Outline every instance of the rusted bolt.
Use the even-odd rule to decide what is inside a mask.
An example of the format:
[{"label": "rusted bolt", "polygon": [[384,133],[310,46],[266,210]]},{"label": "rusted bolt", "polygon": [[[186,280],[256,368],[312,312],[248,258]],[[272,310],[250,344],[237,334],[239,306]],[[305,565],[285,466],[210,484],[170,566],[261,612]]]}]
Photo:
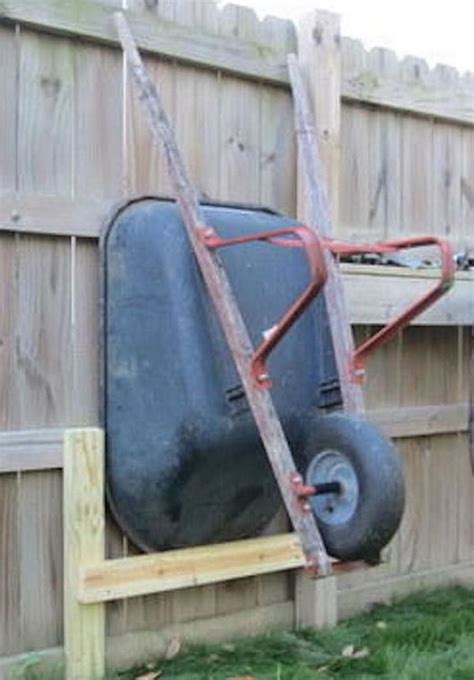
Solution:
[{"label": "rusted bolt", "polygon": [[269,380],[270,378],[269,374],[267,373],[262,373],[257,376],[257,380],[260,382],[265,382]]}]

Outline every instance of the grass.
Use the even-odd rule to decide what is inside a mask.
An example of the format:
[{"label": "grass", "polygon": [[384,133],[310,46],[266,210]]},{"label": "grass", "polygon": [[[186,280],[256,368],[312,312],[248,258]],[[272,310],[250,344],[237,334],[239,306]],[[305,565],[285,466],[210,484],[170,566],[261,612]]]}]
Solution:
[{"label": "grass", "polygon": [[308,631],[276,633],[252,639],[247,639],[220,645],[190,647],[181,655],[167,661],[160,660],[153,664],[109,676],[109,680],[134,680],[142,675],[152,680],[153,676],[165,680],[227,680],[249,676],[258,680],[316,680],[352,678],[367,680],[372,678],[398,680],[474,680],[474,589],[457,587],[447,590],[424,593],[411,596],[391,606],[378,607],[368,614],[355,617],[329,631]]}]

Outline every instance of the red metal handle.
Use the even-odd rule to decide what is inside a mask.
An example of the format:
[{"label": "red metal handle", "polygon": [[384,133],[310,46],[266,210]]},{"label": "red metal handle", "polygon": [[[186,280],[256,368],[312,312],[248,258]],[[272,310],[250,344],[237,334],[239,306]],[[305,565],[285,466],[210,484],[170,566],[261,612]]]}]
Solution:
[{"label": "red metal handle", "polygon": [[[271,388],[271,380],[266,368],[266,360],[271,352],[318,294],[326,282],[327,275],[322,242],[315,231],[305,226],[298,226],[228,239],[222,239],[211,227],[202,228],[199,235],[203,243],[211,250],[236,245],[259,241],[266,242],[276,246],[290,248],[303,247],[309,263],[311,279],[308,286],[282,317],[265,335],[265,339],[254,352],[251,362],[251,372],[257,386],[262,389]],[[300,241],[283,237],[292,236],[297,237]]]},{"label": "red metal handle", "polygon": [[352,359],[352,382],[362,383],[364,379],[367,356],[375,349],[392,339],[400,330],[408,325],[413,319],[424,311],[448,291],[454,283],[455,268],[453,248],[447,240],[432,236],[424,236],[391,241],[370,245],[364,244],[360,245],[348,244],[330,240],[324,241],[324,246],[335,254],[344,254],[348,255],[368,253],[380,254],[393,252],[425,246],[434,245],[440,249],[441,259],[441,273],[439,281],[402,313],[365,341],[357,348]]}]

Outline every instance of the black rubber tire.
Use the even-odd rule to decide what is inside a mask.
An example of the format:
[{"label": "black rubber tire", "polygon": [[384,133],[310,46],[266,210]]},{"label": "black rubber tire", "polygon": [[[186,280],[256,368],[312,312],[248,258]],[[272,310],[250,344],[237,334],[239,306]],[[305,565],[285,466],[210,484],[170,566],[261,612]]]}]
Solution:
[{"label": "black rubber tire", "polygon": [[334,413],[329,415],[319,416],[313,420],[304,448],[304,457],[308,468],[313,459],[325,451],[334,451],[339,452],[348,459],[355,475],[359,489],[355,506],[351,516],[336,524],[329,524],[316,517],[327,550],[330,555],[343,561],[364,560],[372,562],[378,561],[381,551],[388,543],[400,525],[405,503],[405,486],[401,459],[391,441],[375,426],[361,418],[340,413]]}]

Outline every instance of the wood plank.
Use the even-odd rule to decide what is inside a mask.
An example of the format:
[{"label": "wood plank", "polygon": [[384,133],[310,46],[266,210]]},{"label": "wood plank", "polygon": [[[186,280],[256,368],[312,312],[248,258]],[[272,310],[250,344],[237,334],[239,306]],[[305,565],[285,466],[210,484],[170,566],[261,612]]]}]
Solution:
[{"label": "wood plank", "polygon": [[474,246],[470,240],[472,237],[472,226],[474,223],[474,128],[463,130],[462,140],[461,175],[461,182],[460,186],[461,194],[461,204],[460,231],[457,237],[461,245],[461,249],[469,250],[474,253]]},{"label": "wood plank", "polygon": [[20,573],[20,593],[21,639],[22,649],[35,650],[60,644],[62,640],[62,594],[63,576],[60,567],[62,563],[62,543],[59,539],[62,534],[61,474],[55,470],[22,473],[19,488],[18,506],[19,544],[21,558]]},{"label": "wood plank", "polygon": [[100,604],[84,607],[79,604],[77,597],[79,572],[81,567],[104,559],[104,432],[97,428],[67,430],[64,439],[64,453],[65,461],[63,481],[64,505],[64,643],[66,666],[66,680],[80,680],[104,676],[105,637],[105,608]]},{"label": "wood plank", "polygon": [[299,538],[294,533],[239,541],[222,544],[174,550],[163,553],[143,555],[115,560],[110,560],[85,567],[80,574],[79,601],[83,603],[103,602],[121,598],[160,592],[237,579],[253,575],[294,568],[305,565],[305,560]]},{"label": "wood plank", "polygon": [[20,552],[18,528],[18,475],[14,474],[0,475],[0,658],[22,650],[20,607]]},{"label": "wood plank", "polygon": [[15,326],[16,320],[17,281],[16,256],[16,238],[14,234],[0,234],[0,268],[2,279],[2,285],[0,285],[0,416],[0,429],[6,429],[14,427],[15,409],[11,392],[15,374],[15,358],[16,330]]},{"label": "wood plank", "polygon": [[259,168],[259,105],[260,93],[259,86],[253,83],[243,83],[235,78],[224,76],[221,78],[220,93],[220,119],[219,123],[220,137],[220,152],[219,167],[220,177],[219,198],[228,202],[258,203],[259,197],[259,181],[260,177]]},{"label": "wood plank", "polygon": [[[162,21],[151,12],[127,12],[127,18],[141,50],[215,69],[236,73],[243,73],[250,78],[278,83],[287,82],[285,59],[267,40],[265,44],[249,42],[235,35],[231,40],[214,33],[197,32],[181,24]],[[0,19],[4,22],[15,22],[51,33],[79,36],[92,41],[110,45],[118,45],[118,40],[111,18],[111,8],[90,0],[81,0],[77,2],[59,2],[55,0],[39,3],[34,0],[3,0],[1,8]],[[116,2],[116,9],[120,9],[121,3]]]},{"label": "wood plank", "polygon": [[372,113],[361,107],[351,106],[346,106],[342,107],[340,139],[343,152],[341,157],[340,180],[341,184],[340,189],[341,200],[340,209],[340,222],[337,229],[336,237],[346,239],[352,239],[355,231],[359,239],[359,229],[352,227],[356,225],[363,226],[367,242],[371,242],[380,234],[383,239],[384,229],[372,230],[370,226],[370,204],[371,200],[369,182],[369,153],[374,153],[369,146],[370,134],[374,133],[375,122]]},{"label": "wood plank", "polygon": [[[333,225],[339,222],[340,184],[341,83],[340,16],[328,12],[316,11],[301,18],[297,31],[298,47],[298,58],[289,54],[288,63],[293,99],[298,158],[297,169],[297,203],[298,216],[324,238],[334,236]],[[351,380],[354,341],[338,265],[330,253],[325,252],[327,280],[323,291],[344,411],[363,413],[365,408],[362,388]],[[296,576],[295,611],[297,627],[317,627],[334,626],[337,621],[336,576],[326,579],[323,583],[311,582],[301,570]]]},{"label": "wood plank", "polygon": [[[0,192],[0,232],[23,233],[34,233],[47,235],[70,236],[98,239],[103,228],[120,204],[120,192],[118,188],[109,196],[102,199],[91,197],[86,201],[56,194],[47,195],[39,192]],[[273,151],[269,131],[268,138],[260,152],[260,162],[263,166],[277,163],[279,167],[261,168],[261,203],[273,208],[277,199],[277,208],[288,215],[295,214],[295,190],[287,181],[294,163],[294,150],[287,136],[282,134],[285,123],[283,117],[277,129],[278,134]],[[139,166],[129,157],[129,172],[132,189],[127,194],[127,201],[138,197],[138,192],[151,193],[149,176],[156,178],[161,193],[170,193],[163,179],[163,171],[160,167],[158,156],[156,161],[146,160],[150,154],[146,149],[146,142],[136,139],[140,153],[145,155]],[[201,193],[210,198],[225,200],[227,181],[218,190],[220,178],[218,164],[203,147],[197,161],[197,173]],[[370,229],[360,222],[344,220],[338,229],[338,237],[358,243],[370,243],[386,239],[385,228]],[[211,103],[205,104],[207,84],[210,92],[215,93],[217,79],[201,77],[200,81],[205,91],[197,93],[197,118],[204,123],[205,117],[210,130],[202,132],[210,137],[218,134],[218,130],[209,111],[216,109]],[[464,227],[448,237],[459,253],[466,250],[474,253],[474,236]],[[278,99],[265,88],[262,92],[262,128],[267,110],[272,116],[276,113],[270,105]],[[400,221],[397,217],[395,222],[391,219],[388,235],[396,239]],[[283,114],[288,98],[277,91]],[[142,134],[143,121],[137,118],[135,135]],[[468,224],[471,208],[467,207],[464,223]],[[157,78],[163,83],[164,71],[159,68]],[[239,200],[245,202],[245,196],[240,192]],[[470,177],[466,172],[465,179],[466,187]],[[128,138],[131,149],[134,136]],[[411,270],[396,268],[406,273]],[[423,233],[419,229],[413,236]]]},{"label": "wood plank", "polygon": [[[82,205],[81,214],[71,215],[79,223],[86,218],[86,224],[90,222],[99,201],[105,199],[110,201],[121,196],[123,168],[123,151],[122,138],[123,117],[122,104],[123,100],[122,61],[117,51],[106,47],[84,43],[76,43],[74,53],[75,91],[74,169],[74,194],[78,207]],[[100,216],[96,214],[97,226],[101,224]],[[83,213],[91,210],[89,215]]]},{"label": "wood plank", "polygon": [[457,515],[458,521],[456,562],[469,561],[474,559],[474,477],[469,453],[465,454],[469,449],[469,434],[458,434],[460,441],[457,446],[462,452],[457,469],[458,478],[457,483],[458,490],[457,497]]},{"label": "wood plank", "polygon": [[[366,411],[366,417],[384,430],[387,435],[394,438],[402,438],[468,431],[469,404],[466,402],[451,404],[440,404],[424,406],[393,407]],[[0,432],[0,473],[59,468],[63,467],[62,444],[64,430],[60,428],[53,429],[9,431]]]},{"label": "wood plank", "polygon": [[[260,204],[289,215],[296,215],[296,182],[289,178],[296,178],[296,141],[291,131],[294,127],[293,116],[293,105],[291,93],[277,87],[263,86],[260,90],[260,143],[259,147],[260,183]],[[260,24],[260,30],[272,36],[271,40],[284,53],[292,49],[294,42],[294,24],[274,17],[268,16]]]},{"label": "wood plank", "polygon": [[263,87],[260,91],[260,141],[259,154],[260,176],[260,189],[259,204],[288,215],[296,215],[296,182],[287,180],[296,176],[296,150],[294,137],[289,132],[293,123],[293,114],[291,97],[286,92],[274,87]]},{"label": "wood plank", "polygon": [[[256,44],[237,35],[226,39],[216,31],[193,31],[191,27],[168,20],[161,20],[160,12],[129,11],[128,18],[140,49],[181,61],[240,75],[246,78],[274,83],[287,88],[289,81],[285,63],[286,52],[294,50],[294,34],[289,26],[286,44],[274,40],[274,32],[262,21],[258,27]],[[368,67],[344,73],[342,83],[342,95],[345,102],[359,102],[427,117],[435,117],[470,125],[474,124],[474,107],[470,74],[458,77],[456,82],[446,83],[429,70],[425,73],[415,68],[409,78],[383,72],[369,63]],[[78,2],[51,0],[39,3],[34,0],[3,0],[0,10],[0,22],[17,23],[46,32],[80,37],[101,44],[114,45],[118,43],[110,18],[110,7],[120,8],[121,3],[111,1],[106,4],[85,0]],[[344,37],[342,42],[344,53],[354,52],[356,42]]]},{"label": "wood plank", "polygon": [[392,408],[368,411],[366,415],[369,420],[380,427],[388,437],[400,438],[424,436],[447,433],[466,432],[468,428],[468,403],[447,404]]},{"label": "wood plank", "polygon": [[[368,61],[359,69],[354,69],[344,78],[343,93],[344,100],[350,102],[363,102],[391,109],[400,110],[423,116],[431,116],[470,124],[474,123],[474,101],[472,93],[472,85],[467,78],[457,74],[455,81],[450,83],[442,82],[437,78],[436,69],[420,68],[420,60],[407,58],[400,64],[404,68],[403,78],[398,74],[385,74],[375,64]],[[360,42],[345,37],[342,41],[342,48],[346,58],[350,58],[352,52],[360,50]]]},{"label": "wood plank", "polygon": [[[221,153],[220,138],[220,124],[219,113],[221,104],[220,93],[221,74],[208,71],[201,71],[195,70],[196,84],[194,91],[194,113],[195,117],[190,126],[196,136],[194,142],[196,147],[194,161],[194,169],[197,186],[201,196],[207,200],[215,200],[220,198],[220,157]],[[202,3],[203,8],[209,3]]]},{"label": "wood plank", "polygon": [[16,268],[15,331],[16,343],[13,355],[13,373],[10,385],[10,429],[38,428],[63,426],[70,421],[72,395],[69,387],[72,376],[71,325],[70,244],[68,239],[56,239],[52,237],[18,236],[15,256]]},{"label": "wood plank", "polygon": [[63,429],[44,429],[42,430],[25,430],[0,432],[0,473],[6,473],[16,471],[22,471],[61,468],[63,464],[62,447]]},{"label": "wood plank", "polygon": [[[219,79],[217,121],[218,135],[217,160],[214,165],[218,174],[218,195],[220,200],[232,202],[237,201],[256,204],[260,201],[261,177],[261,147],[260,126],[262,118],[261,109],[261,99],[262,85],[243,81],[220,72]],[[246,579],[220,583],[216,587],[216,613],[232,612],[254,607],[258,604],[259,588],[259,581],[255,576]],[[245,40],[257,42],[258,21],[252,8],[229,4],[222,9],[219,18],[219,33],[230,41],[236,35]],[[265,327],[268,320],[263,312],[261,324]]]},{"label": "wood plank", "polygon": [[398,573],[405,574],[430,568],[430,492],[429,477],[432,472],[430,444],[430,437],[422,438],[401,440],[399,445],[403,455],[406,489],[406,505],[401,526],[399,530],[400,546],[398,557]]},{"label": "wood plank", "polygon": [[72,307],[71,311],[72,359],[72,375],[71,415],[68,421],[68,426],[96,426],[99,422],[99,391],[100,373],[99,364],[100,332],[99,253],[96,243],[82,239],[74,240],[72,249],[71,284]]},{"label": "wood plank", "polygon": [[18,190],[70,196],[72,187],[74,70],[73,49],[72,42],[64,38],[47,37],[22,29],[20,36],[19,91],[18,116]]},{"label": "wood plank", "polygon": [[16,182],[17,104],[18,44],[14,29],[10,27],[0,27],[0,81],[2,85],[2,96],[0,100],[0,187],[2,191],[9,189],[14,191]]},{"label": "wood plank", "polygon": [[432,141],[433,123],[422,119],[405,116],[402,119],[400,152],[401,156],[401,221],[398,232],[398,237],[409,236],[419,233],[428,233],[432,231],[437,218],[434,214],[432,187],[432,170],[433,166],[432,149]]},{"label": "wood plank", "polygon": [[[384,324],[409,306],[433,285],[439,274],[436,270],[417,270],[405,268],[384,266],[342,265],[344,287],[347,298],[351,324]],[[470,325],[474,316],[474,298],[472,291],[474,276],[473,272],[457,272],[455,280],[455,284],[451,290],[426,311],[412,322],[411,326],[447,326]]]},{"label": "wood plank", "polygon": [[[164,154],[153,142],[153,136],[149,129],[145,115],[136,96],[136,87],[129,73],[125,70],[124,77],[126,98],[125,103],[125,114],[126,124],[125,131],[124,152],[125,192],[135,194],[146,194],[151,195],[155,193],[171,196],[172,190],[166,169],[166,160]],[[176,67],[173,63],[149,57],[145,61],[153,81],[163,94],[163,101],[169,115],[173,120],[175,115],[175,83]]]},{"label": "wood plank", "polygon": [[7,192],[0,194],[0,231],[19,233],[32,233],[60,236],[74,236],[90,238],[98,238],[108,216],[112,214],[114,205],[118,204],[119,198],[112,197],[104,200],[98,200],[91,197],[87,201],[74,199],[68,196],[63,196],[53,193],[49,194],[33,191],[27,192]]},{"label": "wood plank", "polygon": [[[289,55],[288,62],[293,94],[298,147],[298,212],[300,217],[324,238],[330,238],[334,235],[332,211],[336,211],[337,221],[339,188],[338,152],[340,129],[340,75],[339,16],[326,12],[315,12],[301,21],[298,37],[300,58],[298,62],[295,55]],[[323,292],[326,304],[343,404],[346,411],[364,413],[364,404],[362,388],[352,380],[354,344],[342,282],[337,262],[326,249],[325,256],[327,279]],[[331,98],[321,96],[328,88]],[[307,96],[304,81],[306,80],[308,91]],[[319,38],[314,40],[315,33]]]},{"label": "wood plank", "polygon": [[333,576],[323,579],[318,579],[311,582],[305,574],[297,574],[296,580],[295,597],[295,625],[299,628],[307,628],[309,627],[318,629],[336,626],[338,620],[337,597],[337,577]]},{"label": "wood plank", "polygon": [[[458,497],[459,491],[458,483],[459,477],[458,470],[461,466],[462,458],[466,458],[465,441],[456,434],[447,434],[430,438],[429,498],[430,529],[428,538],[430,551],[429,556],[429,564],[430,568],[449,565],[456,562],[458,545],[457,540],[459,517]],[[472,507],[466,506],[461,511],[468,514],[472,514]],[[449,456],[445,455],[449,450]]]},{"label": "wood plank", "polygon": [[341,591],[338,595],[338,607],[341,619],[345,619],[363,611],[371,610],[375,606],[382,604],[389,604],[395,597],[399,598],[414,592],[458,585],[472,586],[474,582],[474,565],[471,561],[458,564],[395,576],[380,583],[366,583],[352,589]]}]

